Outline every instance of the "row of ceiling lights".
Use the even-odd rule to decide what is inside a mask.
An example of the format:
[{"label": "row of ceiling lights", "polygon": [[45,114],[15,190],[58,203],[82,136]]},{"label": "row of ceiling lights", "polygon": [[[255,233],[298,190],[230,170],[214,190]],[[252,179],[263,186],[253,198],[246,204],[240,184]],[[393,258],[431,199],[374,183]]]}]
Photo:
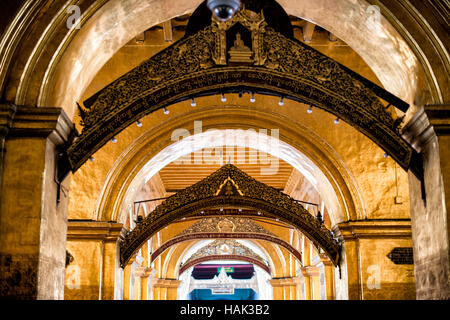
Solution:
[{"label": "row of ceiling lights", "polygon": [[[251,92],[250,102],[254,103],[255,101],[256,103],[255,93]],[[221,101],[226,103],[227,99],[224,93],[221,93]],[[279,102],[278,103],[279,107],[284,105],[284,98],[282,95]],[[310,104],[308,110],[307,108],[307,113],[310,114],[313,112],[313,106],[314,105]],[[197,105],[194,97],[192,97],[191,100],[191,106],[194,107]],[[163,109],[164,114],[168,115],[170,112],[165,106]],[[142,121],[141,123],[139,119],[137,122],[136,120],[136,124],[138,127],[142,127]],[[340,119],[339,117],[334,120],[334,124],[338,124],[340,123]],[[111,140],[113,143],[117,143],[117,138],[115,137],[114,136]],[[388,155],[386,152],[384,155],[385,159],[386,157],[387,159]],[[94,160],[93,156],[89,159],[94,162]],[[239,95],[242,96],[242,94]]]}]

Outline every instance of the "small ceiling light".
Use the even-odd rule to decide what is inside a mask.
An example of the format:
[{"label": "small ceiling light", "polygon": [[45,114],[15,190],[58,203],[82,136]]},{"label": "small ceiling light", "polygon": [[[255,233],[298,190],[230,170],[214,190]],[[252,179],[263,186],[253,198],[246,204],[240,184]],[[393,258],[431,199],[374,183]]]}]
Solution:
[{"label": "small ceiling light", "polygon": [[253,103],[256,101],[254,92],[252,92],[251,95],[250,102]]},{"label": "small ceiling light", "polygon": [[279,218],[276,218],[277,223],[279,220]]},{"label": "small ceiling light", "polygon": [[335,124],[339,124],[340,120],[339,118],[336,118],[334,121]]},{"label": "small ceiling light", "polygon": [[388,158],[389,156],[386,152],[384,155],[384,158]]},{"label": "small ceiling light", "polygon": [[237,210],[240,212],[242,212],[242,209],[240,208]]},{"label": "small ceiling light", "polygon": [[280,105],[278,106],[283,106],[284,104],[284,97],[280,97],[280,100],[278,104]]},{"label": "small ceiling light", "polygon": [[168,109],[164,107],[163,110],[164,110],[164,114],[168,115],[170,113]]},{"label": "small ceiling light", "polygon": [[220,210],[222,213],[224,209],[222,208],[220,208]]},{"label": "small ceiling light", "polygon": [[142,127],[142,123],[138,120],[139,121],[136,121],[137,128],[138,127]]},{"label": "small ceiling light", "polygon": [[89,159],[92,163],[93,162],[95,161],[95,158],[91,156]]},{"label": "small ceiling light", "polygon": [[202,209],[201,214],[204,214],[204,211]]},{"label": "small ceiling light", "polygon": [[307,113],[311,114],[313,111],[313,107],[314,106],[310,105],[307,111]]},{"label": "small ceiling light", "polygon": [[117,139],[114,137],[111,139],[112,143],[117,143]]},{"label": "small ceiling light", "polygon": [[227,100],[227,98],[226,98],[224,93],[222,93],[221,96],[221,100],[222,102],[226,102]]},{"label": "small ceiling light", "polygon": [[261,213],[259,210],[257,213],[260,217]]},{"label": "small ceiling light", "polygon": [[191,100],[191,106],[194,107],[196,106],[196,103],[194,97],[192,97]]}]

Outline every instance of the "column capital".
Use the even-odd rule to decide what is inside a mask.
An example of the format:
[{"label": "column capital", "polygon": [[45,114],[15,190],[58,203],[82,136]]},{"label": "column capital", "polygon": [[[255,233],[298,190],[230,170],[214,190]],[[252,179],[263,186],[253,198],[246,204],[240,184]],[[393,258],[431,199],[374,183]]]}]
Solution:
[{"label": "column capital", "polygon": [[4,137],[8,134],[12,124],[17,109],[14,105],[6,104],[0,104],[0,136]]},{"label": "column capital", "polygon": [[428,117],[430,124],[432,125],[437,136],[450,135],[450,104],[441,104],[437,105],[427,105],[424,107],[424,111]]},{"label": "column capital", "polygon": [[296,278],[292,277],[284,277],[282,278],[274,278],[269,280],[269,282],[272,286],[273,287],[283,286],[294,285],[296,284]]},{"label": "column capital", "polygon": [[428,143],[435,135],[433,129],[423,108],[420,108],[414,115],[410,120],[402,129],[402,135],[405,140],[408,141],[415,150],[420,153],[423,149]]},{"label": "column capital", "polygon": [[450,135],[450,104],[440,104],[438,105],[426,105],[418,110],[407,124],[403,127],[402,132],[403,137],[420,153],[427,144],[436,136]]},{"label": "column capital", "polygon": [[155,274],[155,270],[149,267],[141,266],[139,266],[135,268],[135,275],[141,278],[146,278],[150,277],[150,276]]},{"label": "column capital", "polygon": [[389,237],[411,238],[412,234],[411,227],[411,221],[406,219],[404,220],[370,220],[350,221],[341,223],[336,226],[333,231],[338,238],[345,240],[349,240],[363,238],[372,238]]},{"label": "column capital", "polygon": [[159,278],[156,278],[152,279],[152,286],[156,287],[165,288],[177,288],[180,286],[181,282],[180,280],[174,279],[167,279]]},{"label": "column capital", "polygon": [[11,104],[0,104],[0,130],[7,133],[8,138],[29,137],[36,137],[49,138],[57,145],[61,145],[68,141],[72,132],[75,130],[72,122],[62,108],[46,107],[40,107],[18,106]]},{"label": "column capital", "polygon": [[69,220],[68,224],[67,237],[68,240],[98,240],[114,242],[123,237],[123,224],[119,223],[111,222],[105,222],[89,220],[82,221],[78,220]]}]

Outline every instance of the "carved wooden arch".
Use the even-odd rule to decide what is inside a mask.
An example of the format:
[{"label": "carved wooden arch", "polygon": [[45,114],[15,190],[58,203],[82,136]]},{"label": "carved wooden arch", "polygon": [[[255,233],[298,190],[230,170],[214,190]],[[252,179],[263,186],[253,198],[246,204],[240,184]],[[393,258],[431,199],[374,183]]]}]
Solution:
[{"label": "carved wooden arch", "polygon": [[270,267],[262,263],[258,260],[253,258],[241,255],[210,255],[212,256],[207,256],[192,260],[180,267],[179,274],[180,275],[190,268],[201,263],[209,261],[220,260],[235,260],[247,262],[251,263],[258,266],[259,267],[265,271],[271,276],[271,272]]},{"label": "carved wooden arch", "polygon": [[136,251],[156,232],[172,222],[183,217],[194,216],[204,209],[225,207],[238,208],[249,208],[259,210],[267,216],[275,217],[296,227],[310,239],[316,247],[320,247],[336,266],[339,260],[341,247],[338,241],[334,237],[331,231],[326,228],[319,220],[312,215],[299,203],[287,195],[276,189],[254,179],[233,165],[227,164],[209,176],[197,183],[171,196],[156,208],[124,238],[120,245],[120,262],[123,267]]},{"label": "carved wooden arch", "polygon": [[[398,132],[401,118],[395,119],[386,106],[392,105],[405,112],[408,108],[407,104],[378,86],[303,43],[283,36],[265,23],[259,23],[257,31],[259,46],[255,48],[253,64],[230,64],[223,58],[224,44],[217,35],[217,30],[225,27],[213,19],[212,24],[193,35],[183,38],[118,79],[86,101],[84,109],[80,107],[83,129],[81,133],[61,156],[59,177],[64,176],[69,169],[74,172],[93,154],[121,131],[141,118],[161,108],[197,95],[208,95],[223,92],[235,92],[252,91],[258,93],[279,95],[314,105],[335,115],[353,126],[371,139],[395,159],[404,170],[411,169],[420,176],[420,157]],[[245,19],[246,14],[238,14],[236,19]]]},{"label": "carved wooden arch", "polygon": [[256,233],[194,233],[196,234],[191,234],[175,237],[162,244],[159,248],[154,251],[151,256],[151,260],[152,262],[165,251],[174,245],[183,242],[193,240],[220,239],[232,239],[255,240],[261,240],[273,243],[278,245],[286,249],[290,253],[302,264],[302,257],[301,253],[285,241],[279,238],[272,236],[264,234]]},{"label": "carved wooden arch", "polygon": [[181,266],[179,273],[180,274],[189,268],[202,262],[217,260],[238,260],[250,262],[260,267],[270,274],[270,268],[267,261],[262,257],[251,249],[235,240],[225,239],[217,239],[201,248],[191,255]]}]

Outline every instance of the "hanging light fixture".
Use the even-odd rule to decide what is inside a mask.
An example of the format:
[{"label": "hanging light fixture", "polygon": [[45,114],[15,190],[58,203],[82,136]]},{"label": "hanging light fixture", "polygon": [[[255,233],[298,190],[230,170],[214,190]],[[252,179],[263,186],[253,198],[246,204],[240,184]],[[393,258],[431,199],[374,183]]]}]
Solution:
[{"label": "hanging light fixture", "polygon": [[89,159],[92,163],[93,162],[95,161],[95,158],[91,156]]},{"label": "hanging light fixture", "polygon": [[168,115],[170,113],[168,109],[164,107],[163,110],[164,110],[164,114]]},{"label": "hanging light fixture", "polygon": [[226,102],[227,100],[227,98],[226,98],[224,93],[222,93],[221,96],[221,100],[222,102]]},{"label": "hanging light fixture", "polygon": [[250,102],[253,103],[256,101],[254,92],[251,92],[251,95]]},{"label": "hanging light fixture", "polygon": [[114,137],[111,139],[112,143],[117,143],[117,139]]},{"label": "hanging light fixture", "polygon": [[279,106],[283,106],[284,104],[284,98],[282,95],[280,98],[279,104],[278,102]]},{"label": "hanging light fixture", "polygon": [[142,122],[141,124],[140,120],[136,121],[137,128],[138,127],[142,127]]},{"label": "hanging light fixture", "polygon": [[341,119],[337,118],[334,120],[334,124],[339,124],[340,120]]},{"label": "hanging light fixture", "polygon": [[196,103],[194,97],[192,97],[191,100],[191,106],[194,107],[196,106]]},{"label": "hanging light fixture", "polygon": [[311,104],[308,109],[307,112],[307,113],[311,114],[313,112],[313,108],[312,104]]}]

